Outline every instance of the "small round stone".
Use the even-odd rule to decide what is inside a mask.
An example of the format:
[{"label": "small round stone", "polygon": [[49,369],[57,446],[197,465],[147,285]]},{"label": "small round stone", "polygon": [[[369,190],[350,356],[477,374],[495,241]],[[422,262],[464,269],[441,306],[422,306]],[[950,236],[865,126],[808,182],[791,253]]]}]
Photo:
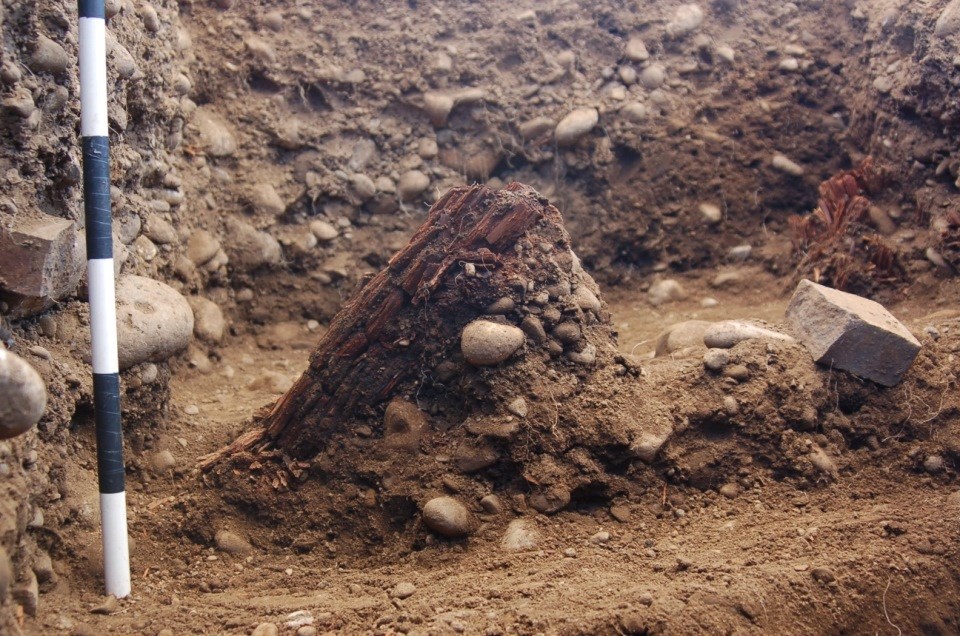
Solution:
[{"label": "small round stone", "polygon": [[504,508],[502,502],[498,496],[494,494],[484,496],[479,502],[485,513],[494,515],[503,513]]},{"label": "small round stone", "polygon": [[445,496],[432,499],[424,505],[422,513],[425,525],[434,532],[446,538],[459,538],[467,536],[473,532],[473,517],[464,505],[454,498]]},{"label": "small round stone", "polygon": [[923,467],[928,473],[937,474],[944,470],[944,460],[942,456],[937,454],[933,454],[926,457],[923,463]]},{"label": "small round stone", "polygon": [[556,143],[561,146],[567,146],[572,145],[589,133],[599,123],[599,112],[594,108],[584,108],[575,110],[570,113],[559,122],[555,131]]},{"label": "small round stone", "polygon": [[729,362],[730,356],[728,350],[715,348],[713,349],[709,349],[704,356],[704,366],[709,370],[715,372],[721,371]]},{"label": "small round stone", "polygon": [[430,186],[430,178],[425,174],[418,170],[411,170],[400,176],[397,188],[400,200],[406,202],[412,201],[422,194]]},{"label": "small round stone", "polygon": [[718,492],[723,496],[729,499],[735,499],[739,494],[739,487],[734,483],[728,483],[721,486]]}]

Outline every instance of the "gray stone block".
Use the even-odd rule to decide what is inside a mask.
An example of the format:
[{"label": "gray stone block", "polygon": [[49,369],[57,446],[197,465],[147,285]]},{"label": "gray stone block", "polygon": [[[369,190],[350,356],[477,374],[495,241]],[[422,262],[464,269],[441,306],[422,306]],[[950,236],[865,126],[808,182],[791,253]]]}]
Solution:
[{"label": "gray stone block", "polygon": [[878,303],[805,280],[800,282],[786,310],[786,319],[792,330],[818,363],[844,370],[886,386],[893,386],[900,382],[919,352],[921,345],[905,326]]},{"label": "gray stone block", "polygon": [[14,221],[10,226],[0,226],[0,295],[9,304],[13,318],[25,317],[37,313],[51,306],[53,302],[71,294],[76,290],[84,271],[86,255],[84,241],[74,222],[44,214],[40,214],[29,218]]}]

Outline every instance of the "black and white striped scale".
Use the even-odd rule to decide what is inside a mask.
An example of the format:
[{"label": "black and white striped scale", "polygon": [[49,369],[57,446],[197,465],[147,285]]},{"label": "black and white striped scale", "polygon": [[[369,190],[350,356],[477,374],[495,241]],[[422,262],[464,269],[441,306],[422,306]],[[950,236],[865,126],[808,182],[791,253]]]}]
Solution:
[{"label": "black and white striped scale", "polygon": [[79,50],[83,175],[90,314],[92,337],[92,361],[104,567],[106,593],[119,598],[128,596],[131,589],[123,461],[113,252],[112,247],[105,30],[105,0],[79,0]]}]

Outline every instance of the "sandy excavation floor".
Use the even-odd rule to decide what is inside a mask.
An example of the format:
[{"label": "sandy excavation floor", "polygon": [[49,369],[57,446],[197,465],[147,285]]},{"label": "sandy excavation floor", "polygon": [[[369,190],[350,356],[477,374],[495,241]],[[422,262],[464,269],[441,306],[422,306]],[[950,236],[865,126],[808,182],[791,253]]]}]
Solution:
[{"label": "sandy excavation floor", "polygon": [[[86,288],[76,241],[50,266],[73,284],[26,310],[12,293],[9,228],[52,223],[68,237],[82,226],[75,2],[1,0],[0,28],[0,341],[37,370],[48,390],[47,412],[34,431],[0,443],[0,634],[291,635],[334,634],[867,634],[960,634],[960,147],[960,0],[634,1],[357,1],[112,0],[107,2],[114,226],[121,302],[135,355],[122,372],[133,595],[120,601],[102,596]],[[481,182],[495,191],[514,181],[529,184],[557,207],[585,273],[561,274],[560,292],[524,287],[503,322],[541,315],[545,325],[576,317],[577,342],[532,346],[498,369],[479,371],[458,361],[461,385],[434,383],[431,368],[396,391],[428,416],[430,436],[411,456],[383,454],[384,404],[363,405],[302,458],[241,456],[200,473],[197,461],[248,432],[307,367],[311,352],[347,299],[406,245],[434,202],[452,187]],[[803,277],[839,285],[883,303],[919,338],[923,349],[902,383],[888,389],[814,364],[802,345],[751,339],[729,350],[731,373],[706,371],[702,346],[653,357],[661,332],[687,320],[754,319],[781,326],[790,294]],[[422,522],[423,503],[442,494],[463,501],[478,524],[466,539],[443,540]],[[854,180],[853,193],[823,218],[823,182],[840,173]],[[602,309],[571,309],[568,299],[591,275],[602,291]],[[652,457],[635,454],[631,435],[668,429],[668,439]],[[566,253],[562,241],[525,247],[532,269]],[[504,406],[519,395],[531,412],[520,428]],[[685,293],[655,304],[650,293],[669,280]],[[560,493],[563,504],[544,513],[543,492]],[[601,364],[575,362],[589,347],[599,348]],[[469,430],[494,421],[494,435]]]}]

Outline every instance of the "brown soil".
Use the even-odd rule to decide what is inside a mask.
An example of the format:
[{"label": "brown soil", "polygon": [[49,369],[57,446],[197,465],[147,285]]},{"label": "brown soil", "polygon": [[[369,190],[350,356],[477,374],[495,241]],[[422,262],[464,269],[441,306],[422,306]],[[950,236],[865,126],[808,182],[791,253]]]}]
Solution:
[{"label": "brown soil", "polygon": [[[110,26],[140,70],[124,77],[111,57],[111,105],[116,217],[126,255],[122,272],[162,279],[185,295],[209,297],[225,311],[230,329],[220,344],[195,340],[186,353],[149,369],[143,364],[123,373],[134,594],[102,615],[97,495],[83,288],[40,315],[0,321],[0,337],[38,369],[48,384],[51,408],[34,432],[0,444],[0,544],[11,558],[15,585],[40,575],[38,608],[0,594],[0,633],[249,634],[262,622],[294,635],[291,613],[307,610],[318,633],[525,634],[621,633],[960,634],[960,497],[956,485],[960,456],[960,289],[957,272],[958,93],[957,36],[935,36],[934,25],[948,2],[710,2],[697,32],[671,40],[664,31],[679,2],[247,3],[158,0],[159,31],[145,31],[140,4],[121,1]],[[515,180],[535,187],[562,213],[570,244],[603,291],[603,315],[576,314],[602,363],[581,369],[563,353],[530,350],[495,372],[462,369],[453,387],[406,379],[400,395],[428,413],[429,437],[413,452],[384,451],[381,402],[294,458],[278,454],[255,470],[247,460],[202,473],[197,462],[251,430],[309,365],[309,354],[346,298],[409,241],[431,203],[454,186],[478,181],[495,189]],[[862,230],[881,235],[902,268],[897,277],[871,280],[865,288],[911,328],[924,347],[902,384],[888,389],[815,365],[801,345],[747,341],[730,351],[747,375],[737,380],[705,371],[701,351],[653,358],[657,333],[681,320],[759,319],[779,324],[802,257],[788,219],[816,207],[820,182],[870,156],[890,175],[890,186],[872,196]],[[31,93],[40,116],[0,112],[0,221],[46,214],[81,221],[75,72],[33,73],[26,62],[40,33],[75,53],[74,4],[3,1],[0,11],[4,62],[22,69],[20,80],[1,75],[2,98]],[[479,522],[468,539],[443,540],[423,527],[419,507],[438,494],[459,497]],[[601,124],[571,148],[557,148],[549,132],[524,138],[525,123],[597,106]],[[668,75],[658,91],[621,80],[625,44],[639,35]],[[438,125],[424,112],[425,92],[481,88]],[[213,113],[231,127],[238,150],[218,157],[200,132],[198,113]],[[236,221],[276,238],[284,250],[281,262],[251,258]],[[230,257],[195,266],[187,257],[189,240],[204,228]],[[662,277],[679,281],[686,298],[654,307],[646,293]],[[427,191],[404,202],[392,191],[410,169],[430,178]],[[160,217],[177,230],[175,241],[153,244],[138,230]],[[521,519],[533,543],[521,551],[504,548],[507,526]],[[504,404],[519,394],[528,401],[528,425],[515,430]],[[226,529],[250,541],[248,553],[219,549],[214,535]],[[650,432],[670,438],[653,460],[636,449]],[[502,279],[474,298],[476,314],[510,285]],[[790,175],[771,166],[777,152],[804,166],[804,175]],[[328,221],[339,237],[318,243],[309,226]],[[283,206],[258,199],[256,184],[272,184]],[[171,451],[177,465],[154,469],[160,451]],[[643,102],[647,117],[634,119],[621,106]],[[718,206],[722,220],[705,222],[702,203]],[[491,493],[502,499],[498,514],[479,505]],[[728,251],[742,243],[753,247],[745,263]],[[377,184],[371,196],[354,177],[359,173]],[[735,49],[734,64],[721,59],[721,45]],[[451,318],[449,338],[467,318]]]}]

